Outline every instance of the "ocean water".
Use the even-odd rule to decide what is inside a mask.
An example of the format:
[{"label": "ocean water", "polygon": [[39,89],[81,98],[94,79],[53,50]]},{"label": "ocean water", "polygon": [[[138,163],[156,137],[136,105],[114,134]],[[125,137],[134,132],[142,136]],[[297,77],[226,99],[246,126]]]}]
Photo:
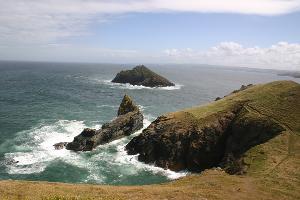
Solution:
[{"label": "ocean water", "polygon": [[173,172],[139,162],[135,156],[130,156],[124,151],[124,147],[134,135],[138,135],[141,130],[130,136],[101,146],[90,152],[73,152],[66,150],[54,150],[53,145],[58,142],[65,142],[72,141],[74,136],[78,135],[85,127],[100,128],[102,124],[114,118],[121,100],[125,93],[129,94],[140,107],[145,115],[144,128],[148,126],[152,120],[164,113],[213,101],[216,97],[225,95],[244,84],[254,83],[253,84],[285,79],[293,80],[299,82],[299,80],[289,77],[277,76],[276,71],[235,68],[224,68],[201,65],[197,66],[181,65],[148,65],[155,71],[176,83],[175,87],[158,88],[150,88],[125,84],[114,84],[110,83],[115,74],[122,69],[134,67],[130,65],[96,64],[50,63],[9,62],[0,62],[0,179],[11,179],[36,180],[76,183],[86,183],[124,185],[149,184],[166,182],[186,175],[187,172]]}]

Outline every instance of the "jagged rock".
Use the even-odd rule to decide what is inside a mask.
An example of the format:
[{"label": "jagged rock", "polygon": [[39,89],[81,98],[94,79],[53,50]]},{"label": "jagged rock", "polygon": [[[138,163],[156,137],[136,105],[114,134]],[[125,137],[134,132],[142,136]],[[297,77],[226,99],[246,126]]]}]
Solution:
[{"label": "jagged rock", "polygon": [[121,115],[125,114],[129,112],[137,111],[139,110],[138,106],[137,106],[133,103],[131,98],[127,95],[125,93],[125,95],[119,107],[118,112],[118,116]]},{"label": "jagged rock", "polygon": [[138,159],[141,161],[148,163],[155,163],[158,167],[167,168],[176,171],[187,169],[191,171],[200,171],[215,166],[221,159],[224,151],[223,146],[225,142],[226,131],[234,117],[238,109],[225,113],[219,118],[213,121],[209,125],[205,126],[201,129],[197,128],[196,120],[189,114],[183,112],[179,115],[187,120],[185,121],[179,120],[177,117],[171,114],[160,117],[156,120],[146,129],[139,136],[135,137],[128,143],[126,147],[128,154],[139,154]]},{"label": "jagged rock", "polygon": [[66,145],[66,149],[77,151],[90,151],[99,145],[107,143],[125,136],[127,136],[142,128],[143,126],[143,116],[139,109],[133,102],[131,98],[127,95],[125,95],[119,108],[118,114],[117,118],[108,123],[103,124],[101,129],[98,130],[86,128],[80,134],[74,138],[74,140]]},{"label": "jagged rock", "polygon": [[148,87],[161,87],[172,86],[176,85],[165,78],[157,74],[149,69],[143,65],[138,65],[140,66],[137,66],[131,70],[127,70],[119,72],[116,76],[112,81],[112,82],[117,83],[128,83],[134,85],[140,85]]},{"label": "jagged rock", "polygon": [[96,129],[85,128],[82,132],[81,135],[85,137],[93,137],[96,133]]}]

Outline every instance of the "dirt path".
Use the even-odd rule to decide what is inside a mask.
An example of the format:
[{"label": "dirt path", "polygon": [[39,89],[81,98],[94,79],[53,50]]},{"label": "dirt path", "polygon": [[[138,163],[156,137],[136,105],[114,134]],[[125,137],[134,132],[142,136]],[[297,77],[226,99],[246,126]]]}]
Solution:
[{"label": "dirt path", "polygon": [[271,169],[269,173],[273,173],[278,167],[286,161],[287,161],[289,157],[294,155],[298,152],[297,143],[299,143],[299,136],[291,130],[291,128],[287,125],[286,124],[279,121],[273,117],[272,117],[261,112],[249,104],[248,104],[244,106],[247,111],[250,112],[254,112],[258,114],[266,117],[272,120],[278,124],[283,127],[288,134],[289,135],[288,138],[287,155],[276,165]]}]

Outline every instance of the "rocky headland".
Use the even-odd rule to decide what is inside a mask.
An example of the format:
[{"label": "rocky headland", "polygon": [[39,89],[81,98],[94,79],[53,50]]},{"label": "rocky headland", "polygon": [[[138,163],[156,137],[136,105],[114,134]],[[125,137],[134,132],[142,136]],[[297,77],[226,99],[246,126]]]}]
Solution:
[{"label": "rocky headland", "polygon": [[118,110],[118,115],[115,119],[110,122],[103,124],[100,130],[87,128],[82,131],[79,135],[75,137],[73,141],[69,143],[63,142],[58,143],[54,145],[55,149],[61,149],[65,147],[69,150],[78,151],[90,151],[99,145],[101,145],[126,136],[130,135],[143,127],[143,115],[139,109],[128,95],[125,95],[122,101]]},{"label": "rocky headland", "polygon": [[114,79],[111,81],[114,83],[128,83],[132,85],[139,85],[149,87],[163,87],[172,86],[176,85],[165,78],[152,71],[143,65],[139,65],[130,70],[124,70],[118,73]]},{"label": "rocky headland", "polygon": [[296,78],[300,78],[300,72],[298,71],[292,71],[290,72],[286,72],[278,73],[279,76],[288,76]]},{"label": "rocky headland", "polygon": [[221,99],[210,104],[163,115],[159,117],[146,129],[140,135],[133,138],[126,147],[128,154],[139,154],[138,159],[146,163],[151,163],[163,168],[167,168],[175,171],[186,170],[197,172],[214,167],[221,167],[227,172],[231,174],[242,174],[246,172],[248,165],[245,158],[248,150],[256,146],[264,143],[287,131],[300,129],[300,85],[294,82],[288,81],[280,81],[262,85],[252,86],[254,85],[244,86],[239,90],[237,90]]}]

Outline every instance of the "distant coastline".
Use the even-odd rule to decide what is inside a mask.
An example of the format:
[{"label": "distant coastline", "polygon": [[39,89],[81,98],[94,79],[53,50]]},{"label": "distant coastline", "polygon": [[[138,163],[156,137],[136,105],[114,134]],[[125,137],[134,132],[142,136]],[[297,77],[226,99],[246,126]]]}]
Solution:
[{"label": "distant coastline", "polygon": [[298,71],[289,71],[291,72],[286,72],[278,73],[279,76],[289,76],[295,78],[300,78],[300,72]]}]

